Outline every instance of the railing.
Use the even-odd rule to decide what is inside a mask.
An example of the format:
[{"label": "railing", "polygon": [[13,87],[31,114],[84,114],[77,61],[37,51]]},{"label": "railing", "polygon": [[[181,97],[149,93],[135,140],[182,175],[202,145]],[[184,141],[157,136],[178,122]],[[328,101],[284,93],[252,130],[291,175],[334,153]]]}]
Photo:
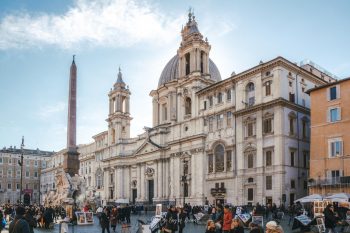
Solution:
[{"label": "railing", "polygon": [[350,185],[350,176],[343,176],[341,177],[334,177],[322,179],[315,179],[317,180],[310,179],[309,181],[309,185],[310,187],[315,186],[322,185],[320,186],[333,185]]},{"label": "railing", "polygon": [[211,194],[215,195],[214,194],[222,193],[226,193],[226,188],[212,188],[211,190]]}]

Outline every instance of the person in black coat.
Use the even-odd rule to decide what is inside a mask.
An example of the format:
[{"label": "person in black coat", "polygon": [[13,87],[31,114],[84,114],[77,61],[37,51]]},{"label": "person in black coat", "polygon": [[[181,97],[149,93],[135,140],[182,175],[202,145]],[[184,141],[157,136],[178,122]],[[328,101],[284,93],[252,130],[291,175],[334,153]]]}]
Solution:
[{"label": "person in black coat", "polygon": [[28,222],[25,219],[23,215],[25,214],[25,208],[21,206],[18,206],[16,209],[16,215],[14,219],[11,223],[9,227],[9,232],[12,233],[30,233],[30,230]]},{"label": "person in black coat", "polygon": [[175,206],[171,205],[170,208],[167,213],[166,218],[166,228],[169,230],[173,233],[177,231],[178,229],[178,219],[177,212]]},{"label": "person in black coat", "polygon": [[109,226],[110,221],[109,220],[109,212],[107,208],[106,207],[102,213],[101,212],[100,219],[100,224],[102,229],[102,233],[105,233],[105,230],[107,230],[107,233],[110,233]]},{"label": "person in black coat", "polygon": [[30,230],[30,233],[34,233],[34,229],[32,228],[35,228],[37,225],[37,223],[31,212],[32,211],[28,208],[26,208],[26,212],[24,216],[25,220],[28,222]]},{"label": "person in black coat", "polygon": [[179,216],[179,233],[182,233],[184,228],[185,228],[185,223],[187,215],[187,214],[182,207],[181,209],[180,207]]},{"label": "person in black coat", "polygon": [[334,206],[330,204],[328,204],[324,211],[325,221],[325,225],[326,231],[324,232],[328,233],[330,230],[332,233],[336,233],[335,232],[336,223],[338,222],[338,219],[334,211]]}]

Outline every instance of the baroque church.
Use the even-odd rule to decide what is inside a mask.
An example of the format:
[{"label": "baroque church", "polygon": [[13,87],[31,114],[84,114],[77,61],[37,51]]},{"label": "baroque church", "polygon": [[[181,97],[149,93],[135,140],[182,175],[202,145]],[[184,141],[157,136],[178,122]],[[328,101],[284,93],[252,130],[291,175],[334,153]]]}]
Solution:
[{"label": "baroque church", "polygon": [[236,205],[254,204],[258,202],[263,204],[272,203],[288,205],[298,198],[306,195],[308,186],[310,138],[310,98],[305,92],[311,88],[334,81],[332,76],[318,68],[306,63],[298,65],[279,56],[267,62],[261,62],[256,66],[237,74],[233,73],[230,77],[222,79],[219,70],[210,58],[211,46],[199,31],[198,25],[193,14],[189,13],[188,20],[181,32],[182,40],[175,56],[171,58],[162,71],[156,89],[151,91],[153,114],[153,126],[137,137],[130,138],[130,126],[132,119],[130,109],[130,98],[131,92],[126,84],[127,80],[119,70],[117,80],[108,95],[109,101],[108,130],[94,136],[94,143],[79,148],[80,158],[80,174],[88,177],[88,188],[95,193],[99,193],[103,204],[120,199],[129,199],[130,203],[148,204],[169,203],[183,204],[183,200],[194,205],[229,203]]}]

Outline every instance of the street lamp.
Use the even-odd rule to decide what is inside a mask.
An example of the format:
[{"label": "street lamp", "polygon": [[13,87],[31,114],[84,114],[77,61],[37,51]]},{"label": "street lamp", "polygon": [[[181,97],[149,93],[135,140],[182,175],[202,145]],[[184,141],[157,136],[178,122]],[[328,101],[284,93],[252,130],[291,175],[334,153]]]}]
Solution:
[{"label": "street lamp", "polygon": [[22,202],[22,197],[23,187],[22,189],[23,185],[23,157],[24,141],[24,136],[22,136],[21,151],[21,161],[18,161],[18,165],[19,164],[21,168],[20,185],[20,199],[19,201],[21,205]]}]

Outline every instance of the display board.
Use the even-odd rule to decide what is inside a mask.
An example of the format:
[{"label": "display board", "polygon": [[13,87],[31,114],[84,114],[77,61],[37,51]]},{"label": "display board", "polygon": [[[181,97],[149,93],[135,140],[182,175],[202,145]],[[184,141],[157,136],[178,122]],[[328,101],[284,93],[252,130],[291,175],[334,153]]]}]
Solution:
[{"label": "display board", "polygon": [[238,216],[243,223],[245,224],[250,220],[251,216],[250,214],[238,214]]},{"label": "display board", "polygon": [[323,200],[325,201],[317,201],[313,202],[314,206],[314,215],[315,217],[319,216],[323,216],[324,209],[325,209],[328,204],[332,204],[332,202],[328,200]]},{"label": "display board", "polygon": [[321,233],[325,232],[325,226],[323,217],[320,217],[316,218],[316,221],[319,233]]},{"label": "display board", "polygon": [[301,224],[302,222],[302,225],[306,226],[312,221],[308,216],[304,215],[298,215],[300,216],[296,216],[295,219],[297,219]]},{"label": "display board", "polygon": [[87,225],[92,224],[94,223],[93,214],[92,212],[75,212],[77,219],[77,224],[80,225]]},{"label": "display board", "polygon": [[157,217],[161,217],[162,211],[162,204],[157,204],[156,207],[155,216]]},{"label": "display board", "polygon": [[256,224],[261,225],[261,227],[264,227],[263,216],[252,216],[252,222]]}]

